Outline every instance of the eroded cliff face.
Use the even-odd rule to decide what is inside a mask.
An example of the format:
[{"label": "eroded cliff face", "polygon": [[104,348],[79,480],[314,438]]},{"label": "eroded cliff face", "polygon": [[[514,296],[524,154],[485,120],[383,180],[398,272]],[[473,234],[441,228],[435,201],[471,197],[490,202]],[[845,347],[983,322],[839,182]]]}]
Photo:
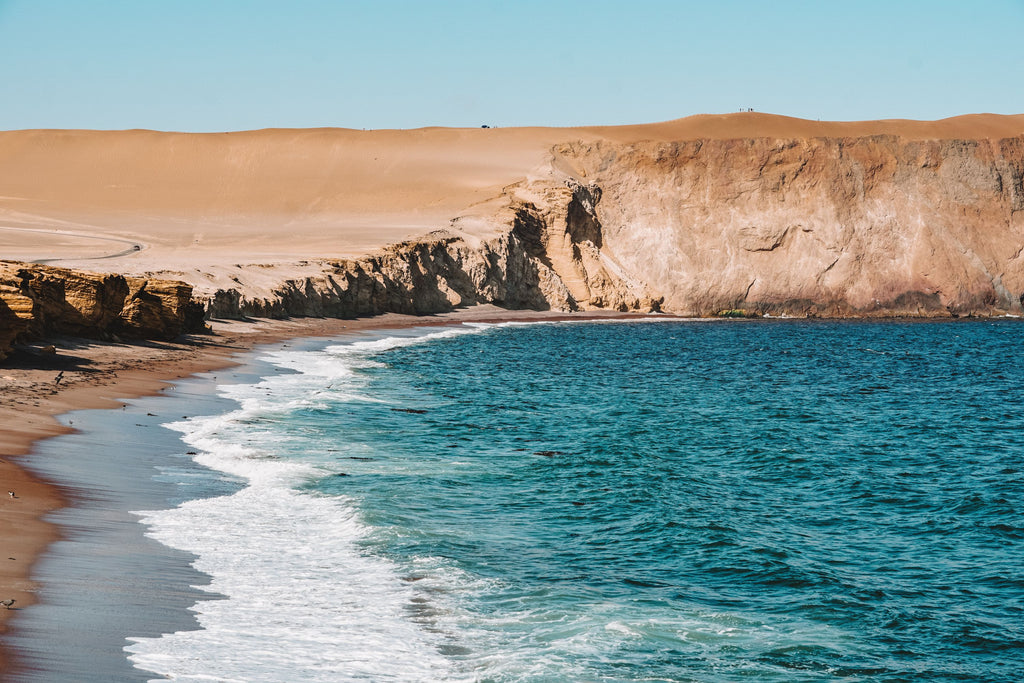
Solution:
[{"label": "eroded cliff face", "polygon": [[698,140],[620,145],[605,143],[561,145],[555,151],[562,166],[601,188],[602,196],[596,215],[605,249],[613,251],[622,270],[664,298],[665,309],[693,316],[732,310],[751,313],[836,316],[891,315],[932,316],[1019,313],[1024,292],[1024,137],[995,140],[906,140],[897,136],[880,135],[856,138]]},{"label": "eroded cliff face", "polygon": [[505,196],[494,214],[487,216],[495,236],[489,240],[475,239],[460,230],[462,218],[452,219],[448,228],[431,233],[421,239],[394,245],[362,259],[319,261],[316,273],[302,278],[286,278],[265,292],[246,284],[246,272],[263,271],[270,266],[240,267],[236,287],[211,290],[176,281],[100,274],[5,261],[0,268],[0,354],[16,340],[63,334],[102,339],[116,337],[168,339],[201,329],[204,316],[217,318],[266,317],[358,317],[390,312],[419,315],[449,311],[461,306],[488,303],[511,309],[576,311],[597,308],[657,311],[661,300],[651,297],[646,289],[615,274],[615,265],[601,253],[601,229],[594,213],[600,190],[564,179],[534,185],[523,195]]},{"label": "eroded cliff face", "polygon": [[453,219],[448,229],[438,230],[422,239],[395,245],[363,259],[324,262],[321,274],[283,282],[266,296],[247,295],[245,286],[217,290],[208,296],[207,309],[211,317],[261,316],[266,317],[308,316],[351,317],[385,313],[430,314],[474,304],[493,304],[510,309],[578,311],[599,308],[648,311],[659,310],[660,300],[613,273],[600,251],[600,226],[596,223],[592,193],[598,190],[570,181],[545,185],[541,194],[531,194],[533,201],[511,196],[489,220],[493,222],[497,236],[488,240],[469,240],[459,229],[462,218]]},{"label": "eroded cliff face", "polygon": [[365,257],[232,266],[230,273],[159,271],[140,277],[93,274],[10,262],[0,267],[0,350],[15,339],[48,334],[166,338],[198,328],[205,317],[365,316],[388,312],[428,314],[483,302],[513,309],[664,311],[685,315],[902,316],[1020,315],[1024,288],[1024,137],[945,139],[884,134],[843,137],[652,139],[622,141],[594,135],[555,145],[540,166],[523,170],[523,177],[420,238],[387,247]]},{"label": "eroded cliff face", "polygon": [[83,272],[32,264],[0,261],[0,359],[16,341],[58,334],[101,339],[172,339],[184,333],[201,331],[205,328],[203,305],[192,299],[192,287],[186,283]]},{"label": "eroded cliff face", "polygon": [[1024,292],[1024,137],[995,140],[922,140],[878,135],[844,138],[698,140],[621,144],[608,141],[568,143],[554,148],[550,162],[528,180],[510,187],[488,217],[502,236],[470,245],[459,233],[460,217],[425,241],[398,245],[371,259],[334,263],[323,277],[288,283],[264,301],[246,301],[243,294],[219,293],[234,303],[210,309],[223,314],[301,315],[347,315],[397,311],[414,313],[435,312],[463,304],[492,303],[512,308],[664,311],[693,316],[732,314],[843,317],[1021,315]]}]

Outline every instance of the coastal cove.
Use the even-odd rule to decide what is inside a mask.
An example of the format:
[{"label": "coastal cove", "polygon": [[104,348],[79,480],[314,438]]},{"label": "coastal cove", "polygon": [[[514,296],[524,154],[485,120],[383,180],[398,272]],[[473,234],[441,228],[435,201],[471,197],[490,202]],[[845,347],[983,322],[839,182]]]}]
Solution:
[{"label": "coastal cove", "polygon": [[[21,354],[4,360],[0,398],[0,475],[17,497],[5,499],[0,537],[9,555],[0,575],[16,605],[13,609],[0,611],[0,637],[7,632],[10,620],[35,601],[37,588],[28,575],[38,556],[59,537],[56,527],[43,517],[75,500],[74,482],[54,482],[39,478],[19,465],[20,459],[30,452],[35,441],[74,431],[75,425],[65,425],[53,418],[71,411],[94,409],[120,410],[123,399],[162,393],[175,380],[236,364],[235,356],[259,345],[287,339],[333,336],[351,331],[451,324],[455,320],[559,319],[559,313],[511,312],[484,305],[452,314],[432,316],[385,315],[355,320],[324,319],[212,321],[213,335],[191,335],[172,342],[113,343],[71,338],[50,338],[58,352],[49,354],[46,343],[24,346]],[[0,680],[7,680],[10,671],[17,669],[19,659],[4,637],[0,642]],[[56,375],[62,374],[60,383],[55,383]]]},{"label": "coastal cove", "polygon": [[[480,310],[445,319],[391,318],[358,322],[317,341],[297,325],[278,337],[303,336],[233,358],[246,342],[200,370],[239,364],[164,386],[161,396],[132,400],[127,408],[64,415],[62,423],[81,432],[40,444],[33,457],[47,462],[36,474],[60,482],[72,508],[56,515],[63,537],[36,567],[40,604],[17,614],[5,642],[24,657],[4,680],[47,681],[46,667],[90,666],[88,651],[108,653],[91,662],[99,680],[147,680],[152,676],[130,664],[171,676],[247,680],[375,680],[727,680],[739,674],[763,680],[1010,680],[1020,644],[1020,553],[1022,377],[1012,360],[1021,322],[1013,320],[944,322],[684,321],[508,325],[503,311]],[[70,618],[67,633],[91,634],[57,656],[42,634]],[[272,663],[262,654],[271,640],[287,655]],[[522,322],[557,322],[556,315],[526,314]],[[132,598],[111,597],[110,574]]]}]

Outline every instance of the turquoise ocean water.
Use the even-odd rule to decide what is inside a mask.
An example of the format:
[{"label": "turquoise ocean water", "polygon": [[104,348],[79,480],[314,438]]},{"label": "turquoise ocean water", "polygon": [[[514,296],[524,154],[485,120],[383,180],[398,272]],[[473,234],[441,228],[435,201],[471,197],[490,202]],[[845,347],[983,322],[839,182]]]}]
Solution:
[{"label": "turquoise ocean water", "polygon": [[268,370],[258,382],[220,386],[233,410],[172,423],[198,462],[232,484],[228,492],[141,515],[154,539],[197,555],[195,567],[213,577],[208,590],[227,597],[196,604],[201,630],[133,639],[128,649],[135,666],[183,681],[1016,681],[1024,671],[1024,363],[1020,362],[1022,327],[1017,321],[936,323],[763,321],[503,325],[392,332],[261,354]]}]

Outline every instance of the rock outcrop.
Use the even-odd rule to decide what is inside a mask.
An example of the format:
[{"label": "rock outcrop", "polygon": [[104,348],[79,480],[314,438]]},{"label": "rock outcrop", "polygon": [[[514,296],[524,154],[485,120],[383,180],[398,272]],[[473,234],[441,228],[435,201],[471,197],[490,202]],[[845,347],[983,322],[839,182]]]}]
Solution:
[{"label": "rock outcrop", "polygon": [[0,350],[17,340],[59,333],[101,339],[118,337],[166,339],[202,329],[204,317],[224,318],[259,317],[358,317],[390,312],[419,315],[449,311],[460,306],[488,303],[511,309],[558,310],[571,311],[601,308],[658,311],[661,302],[641,285],[620,275],[620,269],[602,250],[601,227],[595,215],[600,189],[567,179],[536,184],[508,196],[490,220],[496,236],[488,240],[474,239],[460,230],[461,218],[453,218],[448,229],[435,231],[421,239],[394,245],[361,259],[323,261],[319,275],[284,280],[267,295],[255,296],[243,285],[193,298],[193,287],[183,282],[84,272],[32,264],[5,262],[0,267]]},{"label": "rock outcrop", "polygon": [[509,187],[487,217],[501,236],[470,244],[455,218],[447,230],[387,249],[372,258],[328,264],[322,277],[286,282],[268,298],[248,300],[243,291],[218,291],[209,309],[216,315],[352,315],[396,311],[418,313],[442,311],[461,304],[492,303],[512,308],[663,310],[684,315],[775,315],[837,317],[940,317],[1021,314],[1024,291],[1024,137],[989,140],[917,140],[888,134],[843,138],[752,138],[620,143],[605,140],[557,145],[548,164],[525,181]]},{"label": "rock outcrop", "polygon": [[600,251],[601,237],[594,213],[595,189],[572,182],[546,185],[541,195],[531,195],[532,201],[513,196],[490,220],[503,229],[491,240],[471,240],[459,233],[460,218],[453,219],[449,229],[436,231],[420,240],[395,245],[363,259],[324,262],[322,275],[286,280],[268,296],[248,297],[243,288],[219,289],[208,298],[207,309],[210,317],[279,317],[302,316],[353,317],[391,312],[421,315],[449,311],[457,307],[485,303],[512,309],[579,311],[600,308],[652,311],[659,310],[661,300],[649,295],[644,288],[617,275],[610,260]]},{"label": "rock outcrop", "polygon": [[[50,232],[43,211],[88,216],[90,226],[111,222],[107,238],[83,231],[77,239],[126,242],[128,217],[138,216],[170,230],[160,253],[131,250],[75,263],[110,268],[135,263],[134,276],[92,274],[23,264],[0,267],[0,349],[14,339],[50,333],[163,338],[199,328],[201,317],[365,316],[388,312],[427,314],[484,302],[512,309],[663,311],[685,315],[869,317],[894,316],[931,317],[1021,315],[1024,296],[1024,117],[969,116],[937,122],[816,123],[750,113],[618,128],[475,131],[259,131],[211,136],[145,132],[14,132],[0,135],[8,160],[0,185],[0,206],[35,238]],[[234,263],[233,246],[254,258],[267,253],[267,261]],[[273,223],[277,242],[260,252],[267,223]],[[310,258],[314,242],[321,253],[357,255],[353,258]],[[152,167],[160,149],[168,153],[166,166]],[[399,233],[416,237],[380,249]],[[373,243],[355,250],[353,234]]]},{"label": "rock outcrop", "polygon": [[990,140],[910,140],[890,135],[846,138],[695,140],[671,142],[568,144],[556,148],[560,159],[602,189],[602,199],[597,212],[604,248],[613,250],[622,269],[665,298],[665,309],[688,315],[706,315],[728,310],[748,313],[833,316],[932,316],[1020,314],[1024,287],[1024,137]]},{"label": "rock outcrop", "polygon": [[20,340],[59,334],[101,339],[172,339],[184,333],[201,331],[205,329],[203,304],[192,299],[192,287],[188,283],[82,272],[33,264],[0,261],[0,359],[4,356],[12,344]]}]

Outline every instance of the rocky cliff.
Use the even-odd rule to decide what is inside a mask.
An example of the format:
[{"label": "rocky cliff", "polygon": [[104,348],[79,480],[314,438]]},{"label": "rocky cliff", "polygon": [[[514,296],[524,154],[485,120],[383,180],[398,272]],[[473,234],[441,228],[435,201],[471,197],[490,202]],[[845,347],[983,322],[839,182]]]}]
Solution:
[{"label": "rocky cliff", "polygon": [[596,216],[605,249],[614,253],[621,268],[663,298],[666,310],[699,316],[729,310],[763,314],[846,316],[879,315],[943,316],[1019,313],[1024,293],[1024,136],[993,140],[907,139],[889,134],[843,138],[689,140],[673,142],[566,144],[555,149],[562,161],[602,190]]},{"label": "rocky cliff", "polygon": [[192,299],[192,287],[187,283],[81,272],[32,264],[0,262],[0,358],[19,340],[58,334],[103,339],[172,339],[184,333],[201,331],[205,328],[203,305]]},{"label": "rocky cliff", "polygon": [[486,218],[501,231],[500,237],[470,245],[459,230],[461,217],[427,239],[390,248],[373,258],[331,264],[322,277],[286,282],[270,299],[248,300],[239,291],[218,293],[210,310],[222,315],[351,315],[385,311],[430,312],[462,304],[484,302],[518,308],[664,310],[684,315],[777,315],[843,317],[1000,315],[1021,313],[1024,289],[1024,137],[989,140],[919,140],[887,135],[841,138],[688,140],[623,144],[607,141],[568,143],[554,147],[550,161],[527,181],[510,186]]},{"label": "rocky cliff", "polygon": [[570,178],[533,184],[502,197],[493,213],[485,217],[495,237],[480,239],[460,229],[467,220],[481,220],[471,216],[452,218],[449,226],[416,240],[393,245],[365,258],[323,262],[321,273],[299,279],[287,279],[263,296],[252,296],[240,278],[240,287],[216,290],[207,296],[208,314],[213,317],[259,316],[264,317],[306,316],[351,317],[389,312],[419,314],[444,312],[460,306],[488,303],[512,309],[579,311],[603,308],[621,311],[660,311],[661,300],[641,284],[626,277],[602,249],[601,227],[595,213],[600,191],[596,186],[585,186]]},{"label": "rocky cliff", "polygon": [[485,241],[460,230],[463,218],[452,219],[449,226],[416,240],[393,245],[361,259],[318,261],[317,273],[300,278],[285,278],[263,293],[245,284],[245,272],[266,270],[256,265],[240,269],[237,287],[195,290],[185,282],[94,273],[24,263],[0,262],[0,354],[15,341],[59,333],[101,339],[118,337],[168,339],[202,329],[204,317],[224,318],[259,317],[358,317],[391,312],[413,314],[442,313],[461,306],[488,303],[511,309],[560,310],[570,311],[596,308],[657,311],[661,302],[643,287],[619,277],[600,251],[601,236],[595,213],[599,189],[566,180],[532,187],[527,200],[520,194],[504,197],[497,211],[489,217],[495,236]]},{"label": "rocky cliff", "polygon": [[[480,131],[427,130],[361,134],[357,131],[267,131],[209,136],[154,133],[37,132],[0,134],[11,167],[0,174],[0,214],[22,226],[4,228],[25,239],[113,241],[138,247],[76,263],[130,274],[98,274],[8,263],[0,271],[0,345],[13,338],[51,333],[165,338],[198,327],[200,316],[358,316],[389,312],[425,314],[483,302],[516,309],[664,311],[686,315],[905,316],[1021,315],[1024,285],[1024,117],[969,116],[937,122],[818,123],[745,113],[623,128]],[[294,258],[298,250],[341,254],[364,238],[398,234],[414,226],[416,237],[380,248],[358,249],[354,258]],[[57,221],[54,209],[90,219],[87,233],[52,229],[83,224]],[[276,260],[236,262],[234,246]],[[259,215],[245,213],[267,196],[278,197]],[[158,173],[150,168],[159,151],[173,152]],[[149,227],[123,227],[134,216]],[[200,180],[189,180],[192,167],[202,169]]]}]

